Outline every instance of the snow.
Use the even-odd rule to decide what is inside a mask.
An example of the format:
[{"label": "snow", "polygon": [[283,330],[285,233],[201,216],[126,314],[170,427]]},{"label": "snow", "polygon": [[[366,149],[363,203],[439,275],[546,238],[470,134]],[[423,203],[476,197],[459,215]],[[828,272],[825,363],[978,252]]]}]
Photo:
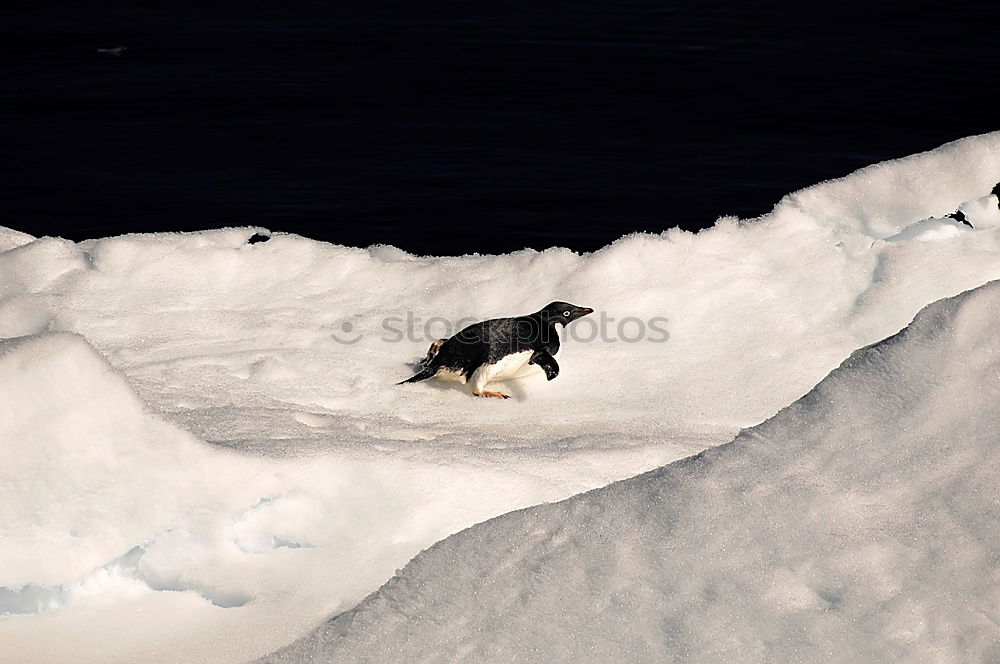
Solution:
[{"label": "snow", "polygon": [[1000,369],[1000,281],[926,307],[902,333],[853,354],[813,390],[766,422],[741,433],[734,441],[683,461],[567,500],[507,514],[451,537],[421,554],[357,609],[342,615],[267,662],[592,661],[801,662],[987,662],[1000,658],[1000,582],[995,564],[1000,557],[1000,445],[1000,386],[995,379]]},{"label": "snow", "polygon": [[[562,249],[454,257],[415,257],[392,247],[348,248],[256,228],[121,236],[78,243],[0,230],[0,616],[5,655],[18,662],[247,662],[292,643],[329,618],[353,608],[422,550],[475,523],[624,480],[725,443],[803,396],[856,349],[896,333],[925,305],[1000,278],[1000,226],[993,188],[1000,179],[1000,132],[969,138],[790,194],[760,220],[722,219],[709,231],[630,235],[590,255]],[[473,399],[464,386],[431,381],[397,387],[432,342],[473,320],[529,313],[558,298],[596,310],[567,328],[556,381],[537,376],[505,384],[510,401]],[[613,538],[583,529],[565,548],[578,550],[574,580],[587,584],[671,583],[674,567],[643,567],[662,523],[635,522]],[[802,464],[760,466],[750,453],[692,486],[690,513],[677,506],[679,524],[717,509],[714,524],[742,525],[730,480],[757,487],[757,510],[782,500],[783,480],[767,481],[755,473],[771,466],[808,485],[842,480],[827,466],[802,455]],[[524,513],[451,538],[431,551],[451,550],[472,533],[493,548],[450,560],[457,579],[509,546],[497,544]],[[622,489],[706,463],[688,461],[575,500],[614,495],[602,509],[625,516],[637,502]],[[540,569],[524,537],[523,568],[505,563],[494,570],[512,590]],[[742,579],[701,555],[689,583],[715,573],[720,598]],[[525,609],[540,639],[571,632],[574,612],[541,618]],[[713,634],[692,620],[657,632],[690,649]],[[804,605],[816,601],[801,569],[789,568],[784,587]],[[841,409],[842,426],[874,424],[870,401]],[[390,634],[376,609],[386,590],[370,597],[355,619]],[[971,382],[951,399],[989,402],[991,385]],[[626,634],[625,616],[597,594],[586,597]],[[373,634],[333,622],[348,648]],[[804,526],[769,512],[762,521],[813,536]],[[974,225],[950,225],[947,215],[961,208]],[[843,574],[860,573],[864,556],[842,562]],[[390,584],[398,586],[434,555],[426,555]],[[468,629],[496,630],[497,643],[508,637],[485,618]],[[746,436],[699,459],[711,459],[747,442]],[[908,403],[908,382],[888,402]],[[322,653],[333,646],[315,636],[308,644]],[[574,502],[532,509],[554,515]],[[845,449],[867,469],[866,450]],[[801,647],[825,640],[806,630]],[[446,598],[428,587],[428,607]],[[886,447],[873,427],[869,446]],[[494,647],[484,635],[469,647]],[[271,238],[248,245],[255,232]],[[743,546],[762,533],[748,530]]]}]

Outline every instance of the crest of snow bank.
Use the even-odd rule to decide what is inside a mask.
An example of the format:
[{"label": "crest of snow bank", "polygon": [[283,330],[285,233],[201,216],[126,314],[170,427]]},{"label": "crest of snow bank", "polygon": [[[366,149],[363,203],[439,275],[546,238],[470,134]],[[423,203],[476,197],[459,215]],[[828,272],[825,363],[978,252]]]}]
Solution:
[{"label": "crest of snow bank", "polygon": [[213,454],[187,433],[149,413],[131,388],[81,336],[67,333],[52,333],[0,342],[0,463],[4,480],[0,485],[0,539],[3,561],[0,571],[0,586],[17,587],[25,584],[56,585],[78,578],[116,557],[174,522],[187,505],[194,487],[211,487],[218,482],[207,462]]},{"label": "crest of snow bank", "polygon": [[1000,654],[1000,581],[995,570],[1000,554],[1000,450],[995,433],[1000,429],[1000,329],[1000,282],[929,306],[900,334],[855,353],[803,398],[729,444],[656,471],[563,501],[506,515],[453,536],[422,554],[354,611],[337,618],[296,645],[270,658],[269,662],[594,661],[663,662],[857,661],[955,662],[996,660]]},{"label": "crest of snow bank", "polygon": [[780,219],[806,216],[823,226],[843,232],[862,234],[870,238],[887,238],[922,218],[939,217],[955,211],[964,202],[984,196],[997,184],[1000,171],[1000,131],[964,138],[926,152],[883,162],[863,168],[847,176],[818,184],[788,195],[780,201],[770,216]]},{"label": "crest of snow bank", "polygon": [[0,226],[0,252],[6,251],[28,243],[36,239],[32,236],[15,230]]}]

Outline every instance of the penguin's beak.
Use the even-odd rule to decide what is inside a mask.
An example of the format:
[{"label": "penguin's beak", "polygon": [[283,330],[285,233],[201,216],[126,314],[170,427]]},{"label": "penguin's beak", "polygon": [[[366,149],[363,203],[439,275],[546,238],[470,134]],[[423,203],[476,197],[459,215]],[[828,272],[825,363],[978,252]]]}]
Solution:
[{"label": "penguin's beak", "polygon": [[594,312],[593,308],[579,307],[576,311],[573,320],[583,317]]}]

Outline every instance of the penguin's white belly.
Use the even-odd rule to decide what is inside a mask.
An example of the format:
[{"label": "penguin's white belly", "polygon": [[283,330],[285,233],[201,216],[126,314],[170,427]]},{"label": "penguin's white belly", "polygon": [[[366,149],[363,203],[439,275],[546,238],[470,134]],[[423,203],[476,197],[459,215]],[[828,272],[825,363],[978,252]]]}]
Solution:
[{"label": "penguin's white belly", "polygon": [[532,355],[532,351],[524,351],[506,356],[493,365],[493,380],[500,381],[516,377],[525,373],[529,373],[533,370],[538,370],[537,365],[529,365],[528,362]]},{"label": "penguin's white belly", "polygon": [[532,354],[531,350],[510,354],[491,364],[485,364],[476,369],[470,381],[475,392],[484,388],[489,383],[527,375],[520,373],[526,368],[531,369],[538,368],[533,365],[526,365]]}]

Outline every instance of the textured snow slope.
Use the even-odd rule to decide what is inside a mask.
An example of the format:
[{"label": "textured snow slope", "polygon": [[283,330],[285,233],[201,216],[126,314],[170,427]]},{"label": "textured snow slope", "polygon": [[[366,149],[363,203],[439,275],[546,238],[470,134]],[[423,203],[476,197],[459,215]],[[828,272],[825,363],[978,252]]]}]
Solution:
[{"label": "textured snow slope", "polygon": [[618,662],[972,662],[1000,659],[1000,499],[1000,382],[1000,282],[926,307],[904,332],[854,354],[807,395],[766,422],[742,433],[731,443],[653,472],[557,503],[508,514],[455,535],[424,552],[357,609],[340,617],[268,662]]}]

